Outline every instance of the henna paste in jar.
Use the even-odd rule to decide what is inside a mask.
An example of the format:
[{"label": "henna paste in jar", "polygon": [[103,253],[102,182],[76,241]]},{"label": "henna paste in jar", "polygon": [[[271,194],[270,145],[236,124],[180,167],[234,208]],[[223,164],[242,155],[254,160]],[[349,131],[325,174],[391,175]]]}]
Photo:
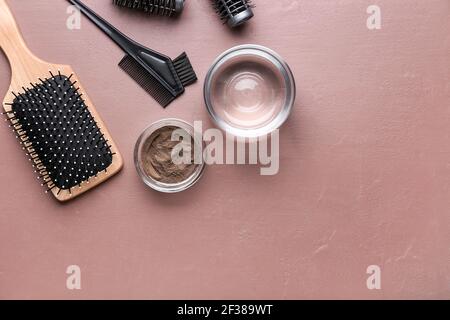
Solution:
[{"label": "henna paste in jar", "polygon": [[[146,141],[142,149],[142,160],[143,168],[146,174],[156,180],[163,183],[172,184],[180,183],[186,180],[194,174],[197,166],[194,162],[194,140],[191,136],[191,141],[172,141],[172,135],[175,130],[179,130],[180,128],[172,126],[166,126],[155,131]],[[180,144],[187,144],[183,146],[183,150],[190,150],[191,154],[191,164],[174,164],[172,160],[172,150]]]}]

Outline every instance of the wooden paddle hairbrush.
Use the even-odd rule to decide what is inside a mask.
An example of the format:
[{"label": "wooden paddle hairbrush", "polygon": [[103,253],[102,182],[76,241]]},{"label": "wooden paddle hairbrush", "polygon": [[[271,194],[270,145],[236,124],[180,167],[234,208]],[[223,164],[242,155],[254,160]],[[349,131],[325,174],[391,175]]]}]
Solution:
[{"label": "wooden paddle hairbrush", "polygon": [[5,0],[0,0],[0,45],[10,62],[12,73],[11,85],[3,103],[5,114],[21,145],[28,155],[42,185],[60,201],[70,200],[103,182],[119,171],[123,165],[123,160],[107,129],[84,90],[79,84],[78,79],[70,66],[50,64],[34,56],[26,46]]}]

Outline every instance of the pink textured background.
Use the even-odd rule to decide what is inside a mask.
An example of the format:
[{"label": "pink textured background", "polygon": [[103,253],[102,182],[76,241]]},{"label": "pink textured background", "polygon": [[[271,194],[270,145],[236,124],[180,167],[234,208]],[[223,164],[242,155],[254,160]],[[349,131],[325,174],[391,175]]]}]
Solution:
[{"label": "pink textured background", "polygon": [[[138,41],[174,57],[186,49],[201,80],[165,111],[116,66],[122,56],[121,50],[84,18],[81,31],[68,31],[65,26],[67,1],[57,0],[8,0],[31,50],[46,61],[72,64],[124,155],[126,168],[119,176],[72,203],[61,205],[44,194],[23,154],[6,125],[0,126],[1,157],[0,162],[0,298],[262,298],[450,298],[450,5],[448,0],[301,0],[257,1],[256,18],[242,31],[233,32],[219,23],[207,0],[188,0],[182,18],[177,21],[147,17],[116,9],[109,0],[85,2]],[[148,124],[161,118],[176,117],[189,121],[203,120],[210,124],[202,99],[202,81],[212,60],[225,49],[243,43],[254,43],[268,46],[281,54],[293,68],[298,86],[298,99],[292,116],[281,132],[281,172],[275,177],[260,177],[258,167],[232,166],[210,167],[204,178],[194,189],[178,195],[162,195],[145,188],[135,173],[132,152],[137,137]],[[382,7],[383,27],[379,32],[366,29],[366,7],[375,3]],[[78,264],[82,270],[82,291],[68,291],[65,286],[67,265]],[[382,267],[382,291],[369,291],[366,287],[366,268],[374,263]],[[10,70],[5,57],[0,54],[0,91],[3,96],[9,84]]]}]

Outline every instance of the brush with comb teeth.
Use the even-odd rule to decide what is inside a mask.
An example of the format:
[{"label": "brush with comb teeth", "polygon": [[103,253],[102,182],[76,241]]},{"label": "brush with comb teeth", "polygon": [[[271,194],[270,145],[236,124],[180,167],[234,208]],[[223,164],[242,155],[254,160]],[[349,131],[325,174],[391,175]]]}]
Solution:
[{"label": "brush with comb teeth", "polygon": [[164,55],[146,47],[134,41],[126,36],[84,4],[78,0],[67,0],[74,5],[128,54],[123,58],[119,65],[124,71],[155,99],[162,107],[166,107],[179,96],[184,93],[185,87],[190,85],[197,81],[197,77],[187,56],[184,52],[174,60]]}]

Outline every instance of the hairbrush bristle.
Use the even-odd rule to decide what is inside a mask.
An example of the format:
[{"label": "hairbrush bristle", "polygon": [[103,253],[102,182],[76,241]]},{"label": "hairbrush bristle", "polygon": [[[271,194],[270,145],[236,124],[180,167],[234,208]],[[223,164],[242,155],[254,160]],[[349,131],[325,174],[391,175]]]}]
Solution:
[{"label": "hairbrush bristle", "polygon": [[30,159],[44,186],[48,187],[48,191],[57,188],[59,194],[62,190],[69,190],[80,185],[108,168],[112,164],[113,154],[111,148],[85,103],[79,90],[71,80],[72,75],[68,77],[59,73],[55,75],[50,72],[51,78],[39,79],[39,83],[32,83],[20,93],[13,93],[15,97],[14,101],[9,104],[12,110],[6,113],[7,117],[16,133],[19,140]]},{"label": "hairbrush bristle", "polygon": [[253,17],[252,9],[254,6],[251,2],[251,0],[211,0],[215,9],[220,17],[220,19],[224,21],[224,23],[228,23],[231,27],[235,27],[245,22]]},{"label": "hairbrush bristle", "polygon": [[164,16],[173,16],[179,14],[183,10],[184,6],[184,0],[113,0],[113,3],[118,6],[125,7],[142,11],[152,14]]},{"label": "hairbrush bristle", "polygon": [[184,51],[183,53],[174,60],[173,59],[173,64],[176,72],[183,86],[184,87],[188,86],[196,82],[198,79],[194,70],[186,53]]}]

